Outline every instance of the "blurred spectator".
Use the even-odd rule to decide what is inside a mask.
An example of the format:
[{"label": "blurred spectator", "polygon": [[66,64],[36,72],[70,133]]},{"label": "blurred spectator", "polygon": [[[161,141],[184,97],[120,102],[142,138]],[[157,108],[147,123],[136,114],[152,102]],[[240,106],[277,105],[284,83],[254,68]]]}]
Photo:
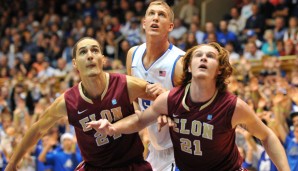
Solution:
[{"label": "blurred spectator", "polygon": [[247,19],[245,27],[243,31],[243,33],[246,33],[251,30],[252,31],[254,31],[258,36],[258,38],[262,39],[262,35],[264,30],[264,21],[265,23],[264,17],[260,14],[259,13],[259,9],[257,5],[255,4],[251,5],[252,15]]},{"label": "blurred spectator", "polygon": [[246,48],[244,52],[244,56],[243,54],[244,58],[245,58],[249,60],[251,60],[255,59],[260,60],[263,56],[264,55],[262,51],[258,49],[255,43],[256,42],[249,42],[246,44]]},{"label": "blurred spectator", "polygon": [[203,42],[206,43],[217,42],[217,37],[216,33],[209,33],[207,39]]},{"label": "blurred spectator", "polygon": [[217,34],[216,29],[213,22],[206,22],[205,25],[205,32],[204,30],[205,33],[203,41],[205,42],[209,42],[207,41],[205,40],[208,39],[208,35],[212,33],[214,33],[216,38],[215,40],[217,40]]},{"label": "blurred spectator", "polygon": [[198,45],[196,38],[194,33],[188,33],[186,36],[185,48],[182,50],[186,50],[185,51],[197,45]]},{"label": "blurred spectator", "polygon": [[283,17],[277,17],[275,18],[274,29],[274,38],[276,41],[279,40],[283,40],[283,37],[286,31],[286,29],[284,19]]},{"label": "blurred spectator", "polygon": [[129,43],[132,47],[133,46],[137,45],[141,43],[141,35],[140,26],[140,22],[137,18],[133,17],[132,19],[131,17],[131,22],[130,27],[127,31],[126,39]]},{"label": "blurred spectator", "polygon": [[286,42],[285,40],[284,46],[285,50],[285,55],[284,53],[285,56],[290,55],[295,55],[295,46],[294,42],[290,39],[289,38]]},{"label": "blurred spectator", "polygon": [[294,42],[297,43],[298,41],[298,22],[297,17],[293,17],[295,16],[291,17],[290,18],[288,22],[288,28],[284,35],[283,40],[286,41],[289,39],[290,39]]},{"label": "blurred spectator", "polygon": [[6,55],[2,55],[1,57],[0,55],[0,66],[1,74],[0,72],[1,76],[0,77],[3,78],[8,78],[10,75],[9,70],[10,72],[10,67],[8,65],[8,59]]},{"label": "blurred spectator", "polygon": [[49,77],[53,77],[55,73],[56,70],[52,67],[51,68],[50,64],[48,60],[44,60],[46,61],[43,61],[42,65],[44,69],[38,73],[37,77],[43,80],[45,80],[49,78]]},{"label": "blurred spectator", "polygon": [[259,4],[258,2],[260,14],[264,16],[265,21],[266,25],[270,26],[274,25],[272,24],[273,22],[273,18],[272,14],[274,13],[275,9],[274,5],[269,1],[271,0],[259,0]]},{"label": "blurred spectator", "polygon": [[145,14],[146,11],[144,1],[140,0],[136,0],[134,4],[134,13],[136,18],[140,21],[141,21],[141,20]]},{"label": "blurred spectator", "polygon": [[239,15],[238,9],[235,7],[233,7],[232,9],[231,7],[230,14],[232,18],[229,20],[228,25],[228,30],[234,33],[239,36],[244,28],[245,27],[246,19]]},{"label": "blurred spectator", "polygon": [[284,56],[285,54],[284,41],[283,40],[279,40],[275,43],[277,44],[277,49],[280,56]]},{"label": "blurred spectator", "polygon": [[188,0],[186,5],[185,3],[181,8],[179,15],[180,20],[184,22],[182,23],[186,25],[185,26],[189,28],[189,27],[192,22],[192,17],[195,15],[199,16],[199,9],[197,5],[195,4],[195,0]]},{"label": "blurred spectator", "polygon": [[63,78],[66,77],[66,76],[68,73],[70,69],[71,68],[67,68],[67,64],[65,60],[66,59],[60,58],[59,58],[57,62],[57,67],[54,71],[54,76],[59,78]]},{"label": "blurred spectator", "polygon": [[83,21],[81,19],[77,19],[75,22],[75,23],[71,31],[70,36],[72,36],[74,39],[76,41],[83,36],[86,30],[85,26],[83,25]]},{"label": "blurred spectator", "polygon": [[132,11],[128,11],[125,15],[125,22],[123,22],[122,27],[121,25],[120,32],[123,34],[121,35],[127,36],[128,34],[128,30],[130,29],[131,25],[132,18],[134,17],[134,13]]},{"label": "blurred spectator", "polygon": [[78,155],[76,149],[74,142],[74,138],[72,134],[68,133],[64,133],[61,137],[60,139],[61,147],[63,149],[57,149],[51,152],[49,152],[53,145],[56,145],[56,141],[53,139],[46,145],[44,147],[38,158],[39,161],[47,163],[53,165],[53,170],[66,171],[71,171],[75,170],[76,166],[82,161],[82,158],[79,153]]},{"label": "blurred spectator", "polygon": [[232,32],[228,30],[228,25],[227,21],[223,20],[221,20],[219,24],[219,30],[217,35],[217,39],[218,43],[219,43],[223,46],[224,46],[228,43],[226,42],[232,42],[236,44],[237,43],[237,39],[236,35]]},{"label": "blurred spectator", "polygon": [[191,23],[189,31],[190,32],[194,34],[195,34],[195,38],[197,42],[197,44],[202,44],[203,42],[204,36],[204,32],[200,30],[199,25],[194,23]]},{"label": "blurred spectator", "polygon": [[127,40],[123,40],[120,44],[120,49],[118,59],[121,59],[119,60],[123,63],[122,64],[126,65],[126,57],[129,50],[131,46],[130,45],[128,41]]},{"label": "blurred spectator", "polygon": [[187,33],[187,29],[183,24],[182,26],[182,22],[181,19],[177,18],[175,18],[174,21],[174,28],[169,34],[170,37],[172,37],[177,40],[181,40],[184,35],[185,34]]},{"label": "blurred spectator", "polygon": [[263,44],[261,49],[264,54],[264,55],[275,56],[279,56],[278,50],[277,48],[276,41],[274,39],[274,34],[272,30],[269,29],[265,31],[264,36],[264,40],[267,41]]},{"label": "blurred spectator", "polygon": [[105,38],[103,46],[104,50],[103,48],[103,54],[110,58],[114,58],[115,50],[116,50],[115,47],[115,43],[114,38],[115,40],[115,35],[113,31],[108,31],[106,35],[105,34]]},{"label": "blurred spectator", "polygon": [[252,9],[253,4],[252,4],[251,0],[243,0],[242,3],[243,1],[243,5],[241,9],[241,17],[244,17],[242,18],[247,19],[253,14]]},{"label": "blurred spectator", "polygon": [[294,16],[298,17],[298,1],[294,0],[289,0],[288,3],[289,8],[289,12],[290,16]]},{"label": "blurred spectator", "polygon": [[260,40],[255,32],[251,30],[249,30],[246,34],[247,38],[247,42],[254,42],[256,45],[259,50],[262,46],[263,42]]},{"label": "blurred spectator", "polygon": [[234,43],[232,42],[227,42],[226,46],[225,44],[225,49],[226,49],[230,52],[230,56],[229,58],[231,63],[234,63],[240,60],[240,56],[236,51],[235,53]]},{"label": "blurred spectator", "polygon": [[62,54],[62,58],[65,59],[65,60],[68,65],[72,65],[72,48],[74,45],[74,39],[72,37],[68,37],[66,41],[66,45],[64,49],[63,50]]},{"label": "blurred spectator", "polygon": [[43,52],[39,52],[38,54],[37,52],[36,59],[36,63],[35,61],[32,65],[33,69],[34,67],[37,71],[38,74],[40,72],[45,69],[44,68],[43,62],[46,60]]},{"label": "blurred spectator", "polygon": [[279,17],[286,17],[287,19],[289,12],[289,7],[287,5],[287,0],[279,0],[279,3],[275,6],[275,10],[273,14],[272,13],[273,17],[281,16]]}]

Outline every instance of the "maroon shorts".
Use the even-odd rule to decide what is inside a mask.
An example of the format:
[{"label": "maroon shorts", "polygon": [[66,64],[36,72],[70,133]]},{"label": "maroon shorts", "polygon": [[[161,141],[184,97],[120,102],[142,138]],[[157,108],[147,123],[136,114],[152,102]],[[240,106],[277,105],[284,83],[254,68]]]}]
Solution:
[{"label": "maroon shorts", "polygon": [[89,163],[82,162],[80,163],[75,170],[76,171],[152,171],[152,168],[150,164],[146,161],[140,161],[134,162],[122,167],[104,168],[95,167],[88,164]]}]

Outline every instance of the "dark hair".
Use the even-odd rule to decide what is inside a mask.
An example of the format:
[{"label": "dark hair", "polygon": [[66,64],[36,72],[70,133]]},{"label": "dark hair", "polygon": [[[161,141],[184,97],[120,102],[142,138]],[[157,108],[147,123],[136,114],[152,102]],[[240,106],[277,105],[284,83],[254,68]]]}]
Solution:
[{"label": "dark hair", "polygon": [[183,58],[183,75],[180,84],[184,85],[184,86],[188,84],[191,81],[192,75],[189,71],[188,73],[188,67],[189,67],[193,56],[193,52],[200,47],[204,45],[211,46],[215,48],[218,52],[219,53],[218,55],[219,69],[221,72],[221,74],[217,76],[216,81],[216,87],[217,87],[219,91],[225,91],[227,87],[228,82],[228,78],[232,75],[233,71],[233,69],[230,63],[229,62],[229,52],[218,44],[219,43],[214,42],[210,42],[212,43],[198,45],[193,47],[187,51]]},{"label": "dark hair", "polygon": [[298,112],[291,112],[290,115],[291,121],[294,117],[298,116]]},{"label": "dark hair", "polygon": [[84,40],[87,39],[91,39],[97,42],[98,43],[100,48],[101,48],[100,43],[95,39],[91,37],[84,37],[82,38],[81,38],[77,41],[73,47],[72,54],[72,59],[75,59],[77,54],[76,53],[78,43],[79,43]]}]

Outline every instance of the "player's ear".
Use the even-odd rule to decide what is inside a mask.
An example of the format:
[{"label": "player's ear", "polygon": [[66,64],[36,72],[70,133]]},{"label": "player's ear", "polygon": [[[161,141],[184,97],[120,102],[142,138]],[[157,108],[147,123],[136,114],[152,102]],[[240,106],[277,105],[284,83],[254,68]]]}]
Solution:
[{"label": "player's ear", "polygon": [[107,59],[108,61],[107,56],[106,58],[103,54],[102,56],[103,60],[103,65],[106,65],[107,63]]},{"label": "player's ear", "polygon": [[224,68],[220,67],[222,68],[218,68],[217,75],[221,75],[222,73],[222,69]]},{"label": "player's ear", "polygon": [[191,72],[191,67],[189,66],[188,68],[188,72]]},{"label": "player's ear", "polygon": [[142,23],[142,26],[144,30],[145,28],[145,24],[146,20],[144,19]]},{"label": "player's ear", "polygon": [[170,33],[172,31],[174,27],[174,23],[171,23],[169,29]]},{"label": "player's ear", "polygon": [[77,71],[77,66],[76,59],[74,58],[72,60],[73,66]]}]

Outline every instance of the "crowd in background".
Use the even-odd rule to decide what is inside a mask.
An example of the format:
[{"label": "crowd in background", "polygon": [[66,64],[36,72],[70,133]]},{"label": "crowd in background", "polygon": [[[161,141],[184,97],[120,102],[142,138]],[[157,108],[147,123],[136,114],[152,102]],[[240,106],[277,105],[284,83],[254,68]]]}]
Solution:
[{"label": "crowd in background", "polygon": [[[72,47],[76,41],[85,36],[93,37],[101,43],[103,53],[108,61],[103,68],[125,73],[126,55],[130,47],[144,43],[146,39],[142,26],[142,19],[150,1],[134,0],[53,0],[44,1],[40,0],[12,0],[1,2],[0,9],[0,149],[0,170],[4,168],[14,148],[28,128],[41,117],[47,106],[58,96],[70,87],[80,81],[72,66]],[[298,143],[298,131],[292,135],[292,139],[284,138],[284,132],[295,132],[298,122],[294,119],[298,109],[298,0],[233,0],[234,6],[222,18],[217,24],[208,20],[205,24],[200,22],[201,10],[194,0],[188,0],[183,3],[179,0],[168,0],[167,3],[175,9],[174,29],[170,34],[170,42],[185,51],[196,45],[216,41],[230,51],[230,60],[236,69],[230,80],[229,90],[245,100],[263,121],[271,127],[284,144],[296,138]],[[51,129],[48,133],[26,156],[20,165],[21,170],[59,170],[59,156],[64,157],[71,169],[82,160],[79,150],[76,146],[73,128],[68,123],[66,119]],[[251,164],[250,168],[256,168],[261,155],[263,151],[257,140],[250,141],[251,137],[242,128],[237,129],[239,150],[243,149],[246,161]],[[285,70],[281,68],[282,57],[296,55],[292,69]],[[288,154],[291,167],[298,169],[298,150]],[[263,64],[261,71],[257,73],[252,72],[251,60],[261,60]],[[70,148],[74,155],[66,155],[66,148]],[[248,142],[257,142],[252,145]]]}]

